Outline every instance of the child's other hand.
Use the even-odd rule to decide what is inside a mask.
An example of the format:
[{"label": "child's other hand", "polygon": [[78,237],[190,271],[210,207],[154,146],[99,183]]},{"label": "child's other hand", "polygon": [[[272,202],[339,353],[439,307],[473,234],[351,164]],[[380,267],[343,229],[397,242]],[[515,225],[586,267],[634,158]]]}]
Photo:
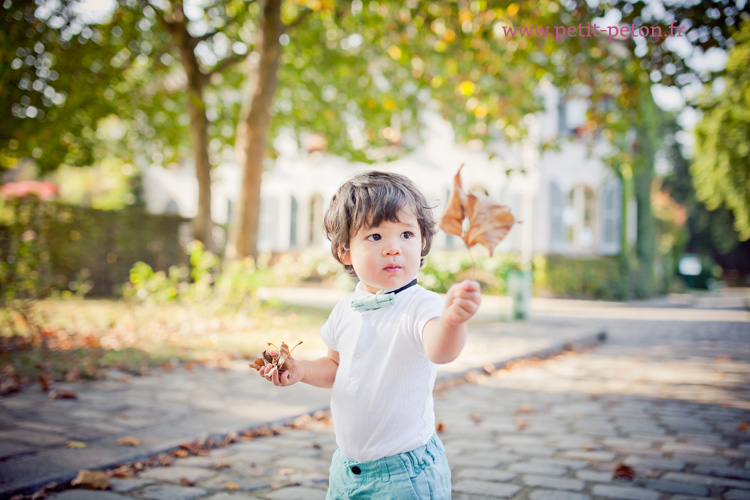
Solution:
[{"label": "child's other hand", "polygon": [[[293,367],[291,371],[285,371],[280,374],[277,368],[273,365],[269,365],[262,367],[259,371],[259,373],[262,377],[271,382],[276,386],[288,386],[298,382],[303,378],[303,372],[300,360],[295,360]],[[276,352],[272,351],[268,353],[272,356],[275,356]]]},{"label": "child's other hand", "polygon": [[446,297],[446,307],[443,313],[443,318],[448,324],[457,325],[464,323],[470,319],[477,311],[481,303],[481,294],[479,284],[474,281],[466,280],[462,282],[452,285],[448,291]]}]

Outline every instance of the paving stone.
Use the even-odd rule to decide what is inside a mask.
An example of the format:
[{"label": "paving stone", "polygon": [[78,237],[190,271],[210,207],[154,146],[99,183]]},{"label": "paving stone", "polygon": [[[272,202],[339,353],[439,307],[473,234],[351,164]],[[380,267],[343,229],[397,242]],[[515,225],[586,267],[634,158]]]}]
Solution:
[{"label": "paving stone", "polygon": [[452,491],[460,493],[465,493],[481,495],[494,498],[510,498],[521,490],[521,486],[510,484],[476,480],[472,479],[461,479],[453,484]]},{"label": "paving stone", "polygon": [[694,468],[695,472],[702,474],[713,475],[735,479],[750,480],[750,470],[748,470],[736,467],[727,467],[704,464],[703,465],[699,465]]},{"label": "paving stone", "polygon": [[683,443],[670,443],[662,445],[662,451],[668,453],[676,453],[697,454],[714,455],[717,449],[711,446]]},{"label": "paving stone", "polygon": [[744,489],[750,489],[750,482],[719,477],[696,474],[671,472],[664,475],[663,479],[673,481],[684,482],[694,484],[700,484],[708,486],[720,486]]},{"label": "paving stone", "polygon": [[154,484],[154,481],[138,478],[111,478],[112,488],[113,491],[124,493],[130,492],[146,486]]},{"label": "paving stone", "polygon": [[640,468],[646,468],[664,470],[675,471],[679,472],[685,469],[686,464],[683,462],[666,458],[634,456],[628,456],[622,462],[637,469]]},{"label": "paving stone", "polygon": [[18,455],[35,451],[35,448],[31,446],[18,443],[13,443],[4,441],[0,441],[0,459],[6,458]]},{"label": "paving stone", "polygon": [[246,493],[231,492],[233,493],[222,492],[205,498],[205,500],[256,500],[259,498]]},{"label": "paving stone", "polygon": [[627,500],[657,500],[659,496],[659,493],[653,491],[640,488],[605,485],[594,485],[592,492],[595,497],[599,496]]},{"label": "paving stone", "polygon": [[541,475],[526,475],[522,477],[523,483],[528,486],[535,487],[542,487],[558,489],[562,490],[583,491],[585,484],[584,482],[576,479],[545,476]]},{"label": "paving stone", "polygon": [[174,485],[160,485],[147,486],[138,493],[139,497],[145,498],[151,500],[191,500],[203,497],[207,495],[209,491],[199,488]]},{"label": "paving stone", "polygon": [[131,497],[127,497],[119,494],[107,491],[103,491],[80,489],[69,489],[44,498],[48,500],[131,500]]},{"label": "paving stone", "polygon": [[580,450],[578,451],[567,451],[563,453],[564,456],[569,458],[578,459],[594,462],[611,462],[616,458],[616,454],[611,452],[601,451],[586,451]]},{"label": "paving stone", "polygon": [[529,496],[530,500],[588,500],[592,497],[588,495],[580,493],[576,493],[552,490],[533,490]]},{"label": "paving stone", "polygon": [[562,476],[566,474],[567,470],[562,467],[545,464],[525,462],[511,464],[508,469],[513,472],[531,474],[551,476]]},{"label": "paving stone", "polygon": [[188,467],[180,465],[174,465],[167,467],[157,467],[145,470],[138,476],[145,479],[151,479],[159,481],[165,481],[179,483],[183,477],[195,482],[199,482],[210,478],[217,475],[217,471],[196,467]]},{"label": "paving stone", "polygon": [[705,486],[680,482],[654,479],[650,479],[645,482],[645,487],[651,489],[666,493],[692,495],[693,496],[709,496],[709,489]]},{"label": "paving stone", "polygon": [[750,490],[742,490],[734,489],[730,490],[723,495],[726,500],[750,500]]},{"label": "paving stone", "polygon": [[262,497],[271,500],[324,500],[326,496],[326,491],[322,490],[296,486],[294,487],[289,487],[280,489],[269,493],[261,494]]},{"label": "paving stone", "polygon": [[469,479],[477,479],[487,481],[507,482],[515,478],[518,474],[498,469],[468,468],[462,468],[451,474],[453,481],[464,478]]}]

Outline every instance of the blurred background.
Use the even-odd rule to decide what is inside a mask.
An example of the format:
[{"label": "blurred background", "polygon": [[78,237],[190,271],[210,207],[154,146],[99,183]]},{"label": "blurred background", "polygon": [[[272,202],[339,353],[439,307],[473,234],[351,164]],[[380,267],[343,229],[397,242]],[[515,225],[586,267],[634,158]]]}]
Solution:
[{"label": "blurred background", "polygon": [[478,1],[193,0],[3,0],[0,21],[0,289],[0,394],[12,393],[29,384],[103,377],[113,370],[142,373],[186,363],[221,365],[236,357],[254,357],[267,341],[319,343],[316,332],[328,314],[327,301],[295,306],[283,299],[297,289],[319,297],[352,289],[355,284],[334,260],[322,231],[322,213],[339,184],[354,173],[373,168],[406,174],[418,184],[440,217],[461,163],[464,188],[481,191],[509,206],[523,224],[516,226],[491,258],[484,248],[467,249],[459,238],[440,233],[420,275],[421,284],[440,293],[465,276],[479,280],[488,296],[511,297],[512,309],[497,312],[497,319],[526,318],[531,297],[624,301],[696,290],[748,285],[750,260],[750,8],[745,1]]}]

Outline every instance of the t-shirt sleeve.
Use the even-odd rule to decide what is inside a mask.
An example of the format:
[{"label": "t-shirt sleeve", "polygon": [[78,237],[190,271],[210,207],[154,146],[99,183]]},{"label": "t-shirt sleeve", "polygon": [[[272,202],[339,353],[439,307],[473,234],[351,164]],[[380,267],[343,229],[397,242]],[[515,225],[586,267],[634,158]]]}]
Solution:
[{"label": "t-shirt sleeve", "polygon": [[424,295],[416,304],[413,311],[413,331],[418,345],[423,345],[422,334],[426,323],[433,319],[441,316],[445,305],[445,299],[435,292],[425,290]]},{"label": "t-shirt sleeve", "polygon": [[320,332],[321,338],[326,345],[331,349],[338,352],[338,338],[336,325],[339,323],[338,319],[341,315],[341,308],[343,303],[349,301],[347,298],[337,303],[327,320],[321,328]]}]

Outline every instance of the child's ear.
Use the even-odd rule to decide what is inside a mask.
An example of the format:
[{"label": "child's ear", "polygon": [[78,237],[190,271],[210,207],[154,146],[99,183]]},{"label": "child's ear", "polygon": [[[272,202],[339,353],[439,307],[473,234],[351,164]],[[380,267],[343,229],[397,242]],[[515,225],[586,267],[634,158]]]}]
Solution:
[{"label": "child's ear", "polygon": [[346,250],[341,247],[339,247],[337,251],[338,256],[340,261],[345,265],[352,265],[351,260],[351,258],[348,250]]}]

